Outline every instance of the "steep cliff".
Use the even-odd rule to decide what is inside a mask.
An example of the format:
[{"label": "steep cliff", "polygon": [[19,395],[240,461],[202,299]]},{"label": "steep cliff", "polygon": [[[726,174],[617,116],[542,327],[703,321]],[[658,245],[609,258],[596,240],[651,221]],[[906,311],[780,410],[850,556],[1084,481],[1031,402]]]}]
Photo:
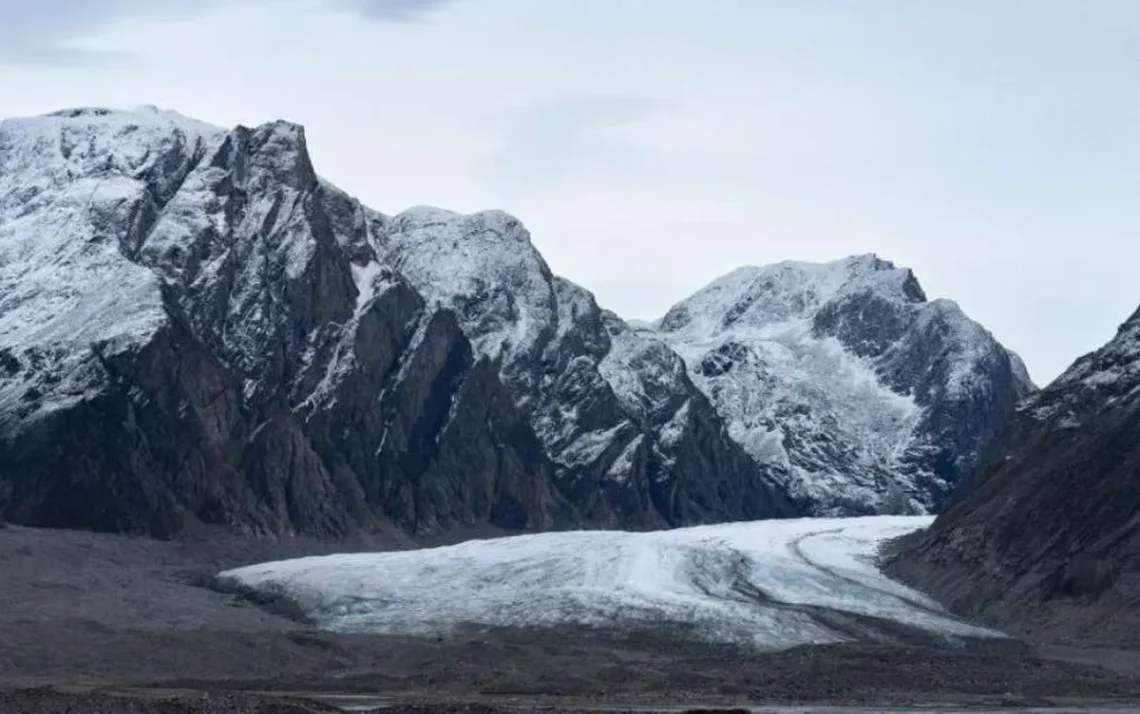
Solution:
[{"label": "steep cliff", "polygon": [[497,210],[466,215],[420,207],[392,216],[376,212],[317,176],[300,127],[283,122],[225,130],[154,109],[124,112],[88,108],[0,123],[0,517],[22,523],[172,534],[189,521],[221,522],[241,531],[330,534],[393,528],[420,535],[488,523],[508,530],[595,526],[643,528],[812,514],[908,513],[940,508],[956,482],[972,476],[988,443],[1032,386],[1019,360],[949,301],[927,301],[913,274],[869,255],[823,265],[791,263],[735,271],[675,307],[655,326],[633,326],[599,307],[590,292],[552,273],[518,219]]}]

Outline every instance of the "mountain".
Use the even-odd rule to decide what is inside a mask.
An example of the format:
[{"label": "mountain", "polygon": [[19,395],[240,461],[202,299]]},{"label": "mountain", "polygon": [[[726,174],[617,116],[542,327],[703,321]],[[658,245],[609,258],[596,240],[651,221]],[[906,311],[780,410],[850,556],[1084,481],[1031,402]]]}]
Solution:
[{"label": "mountain", "polygon": [[171,534],[199,520],[253,533],[341,534],[379,529],[424,535],[487,524],[509,530],[599,527],[643,529],[810,514],[918,513],[940,508],[955,483],[971,475],[989,439],[1033,388],[1020,361],[949,301],[927,301],[912,273],[870,255],[822,265],[795,263],[737,270],[679,304],[654,325],[632,324],[599,307],[590,292],[552,273],[518,219],[497,210],[465,215],[423,206],[390,216],[371,209],[318,176],[301,127],[283,122],[225,130],[159,110],[80,109],[0,123],[0,518],[20,523]]},{"label": "mountain", "polygon": [[913,273],[870,254],[824,264],[793,262],[735,270],[673,307],[656,325],[656,333],[685,360],[694,381],[728,423],[729,433],[759,463],[772,465],[794,497],[818,515],[844,515],[886,512],[919,513],[940,509],[958,481],[973,472],[988,442],[1013,412],[1017,402],[1035,390],[1021,361],[949,300],[928,301]]},{"label": "mountain", "polygon": [[723,422],[668,349],[599,309],[588,292],[552,275],[516,219],[496,211],[466,216],[419,208],[391,218],[368,209],[315,174],[301,127],[283,122],[226,131],[167,112],[82,109],[0,123],[0,517],[17,523],[171,534],[194,522],[223,523],[241,532],[335,534],[392,528],[418,535],[485,523],[514,530],[606,525],[637,528],[800,514],[769,471],[729,438]]},{"label": "mountain", "polygon": [[1140,573],[1140,309],[1121,326],[1116,337],[1100,349],[1081,358],[1058,379],[1022,405],[992,447],[984,465],[929,530],[905,542],[890,563],[896,573],[929,589],[954,608],[1009,627],[1057,637],[1135,644],[1140,622],[1136,596]]}]

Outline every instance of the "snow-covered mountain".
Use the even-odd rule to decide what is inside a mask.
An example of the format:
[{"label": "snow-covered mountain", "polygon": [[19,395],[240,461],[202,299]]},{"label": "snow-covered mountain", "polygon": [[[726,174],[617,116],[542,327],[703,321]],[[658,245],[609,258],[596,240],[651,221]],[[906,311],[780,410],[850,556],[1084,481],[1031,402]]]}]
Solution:
[{"label": "snow-covered mountain", "polygon": [[252,531],[335,533],[384,527],[422,534],[488,522],[507,529],[543,529],[576,525],[645,528],[818,513],[914,512],[938,504],[1029,386],[1020,363],[948,302],[926,302],[912,277],[875,258],[859,258],[828,266],[787,265],[737,271],[677,307],[656,327],[632,326],[597,305],[591,293],[553,274],[517,219],[496,210],[469,215],[419,207],[391,217],[368,208],[316,175],[300,127],[282,122],[228,131],[151,108],[132,112],[86,109],[0,123],[0,517],[27,523],[168,532],[198,519]]},{"label": "snow-covered mountain", "polygon": [[682,361],[658,339],[643,337],[614,315],[601,310],[588,290],[553,275],[522,225],[509,215],[495,211],[468,216],[421,207],[388,219],[369,212],[377,256],[407,278],[430,301],[454,312],[476,351],[500,364],[502,377],[552,460],[559,486],[597,522],[658,526],[721,520],[728,515],[748,517],[762,514],[752,504],[764,504],[764,510],[790,514],[798,511],[774,485],[771,469],[754,461],[727,434],[722,420],[688,377]]},{"label": "snow-covered mountain", "polygon": [[422,208],[391,218],[369,210],[316,176],[300,127],[282,122],[227,131],[153,109],[125,112],[90,109],[0,123],[0,517],[31,524],[170,532],[193,520],[223,522],[247,531],[336,533],[390,527],[419,534],[488,522],[503,528],[542,529],[576,524],[639,527],[789,515],[799,512],[765,471],[728,438],[718,415],[678,368],[670,372],[667,390],[637,414],[627,412],[599,371],[621,322],[605,318],[588,293],[551,275],[516,220],[495,211],[466,217]]},{"label": "snow-covered mountain", "polygon": [[901,626],[949,638],[1000,637],[997,633],[955,619],[923,595],[884,577],[873,565],[880,543],[929,524],[927,517],[880,516],[854,519],[796,519],[698,527],[643,533],[595,531],[552,533],[473,541],[441,548],[385,553],[342,554],[252,565],[219,574],[220,585],[277,599],[286,598],[318,626],[335,631],[401,634],[440,634],[471,626],[552,627],[569,624],[624,629],[644,627],[685,627],[697,637],[747,644],[768,650],[858,640],[895,642]]},{"label": "snow-covered mountain", "polygon": [[925,512],[939,507],[962,475],[971,473],[991,438],[1012,412],[1017,402],[1035,390],[1020,359],[948,300],[928,300],[913,274],[875,256],[863,255],[825,264],[790,262],[733,271],[675,306],[656,324],[657,334],[685,360],[693,379],[728,423],[729,432],[758,462],[778,466],[791,493],[818,514]]}]

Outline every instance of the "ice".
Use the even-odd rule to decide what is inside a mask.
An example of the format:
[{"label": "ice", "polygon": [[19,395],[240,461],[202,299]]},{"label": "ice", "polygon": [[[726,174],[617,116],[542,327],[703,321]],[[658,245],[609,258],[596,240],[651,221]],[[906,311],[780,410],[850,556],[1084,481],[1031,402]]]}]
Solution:
[{"label": "ice", "polygon": [[999,634],[954,619],[924,596],[886,578],[874,566],[877,549],[883,541],[929,525],[929,517],[880,517],[848,519],[774,520],[641,533],[600,531],[549,533],[468,542],[453,546],[402,552],[333,555],[259,564],[220,573],[220,579],[268,595],[282,595],[294,601],[323,628],[337,631],[414,634],[445,633],[464,626],[526,626],[593,625],[620,629],[648,625],[682,625],[711,640],[749,643],[767,649],[845,641],[850,636],[829,626],[814,607],[900,622],[948,637],[993,637]]}]

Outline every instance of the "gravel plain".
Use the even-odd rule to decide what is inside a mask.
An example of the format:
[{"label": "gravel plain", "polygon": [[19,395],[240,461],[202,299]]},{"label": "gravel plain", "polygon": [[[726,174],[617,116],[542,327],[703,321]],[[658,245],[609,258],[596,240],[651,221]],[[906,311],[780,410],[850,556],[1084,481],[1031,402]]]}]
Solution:
[{"label": "gravel plain", "polygon": [[377,709],[396,712],[591,711],[683,711],[713,707],[754,711],[807,712],[1001,710],[1046,707],[1054,711],[1140,711],[1140,657],[1131,651],[1044,646],[1015,641],[977,641],[956,646],[886,623],[867,623],[892,635],[885,641],[796,648],[774,653],[702,642],[673,627],[622,632],[602,628],[520,629],[469,628],[441,638],[335,634],[316,630],[279,603],[253,603],[239,594],[211,590],[213,572],[250,563],[309,554],[411,546],[395,538],[332,543],[300,539],[269,541],[206,533],[176,541],[8,526],[0,529],[0,712],[6,714],[199,713],[295,713]]}]

